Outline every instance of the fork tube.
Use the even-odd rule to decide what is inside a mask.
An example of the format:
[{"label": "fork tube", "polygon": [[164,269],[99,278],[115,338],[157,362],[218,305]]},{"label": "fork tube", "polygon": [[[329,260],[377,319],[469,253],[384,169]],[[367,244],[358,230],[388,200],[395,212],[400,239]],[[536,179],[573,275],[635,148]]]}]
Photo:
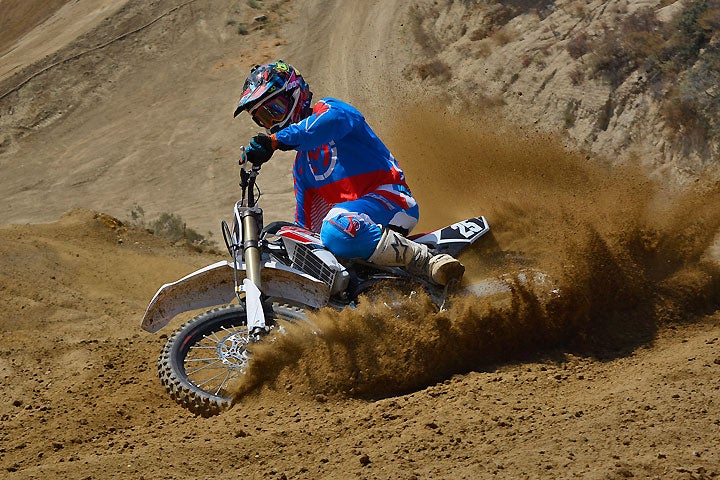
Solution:
[{"label": "fork tube", "polygon": [[257,220],[252,212],[244,212],[245,214],[242,219],[243,233],[243,248],[246,265],[246,275],[260,290],[261,286],[261,258],[260,253]]}]

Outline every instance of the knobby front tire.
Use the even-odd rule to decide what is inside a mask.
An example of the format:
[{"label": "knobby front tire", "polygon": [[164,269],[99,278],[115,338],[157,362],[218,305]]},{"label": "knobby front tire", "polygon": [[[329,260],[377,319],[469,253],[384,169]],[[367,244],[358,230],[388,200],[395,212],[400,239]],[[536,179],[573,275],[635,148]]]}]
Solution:
[{"label": "knobby front tire", "polygon": [[[231,407],[232,395],[228,389],[242,374],[250,359],[246,349],[247,345],[247,315],[242,305],[229,305],[214,309],[196,316],[180,327],[167,341],[158,360],[158,374],[167,391],[174,400],[195,414],[205,417],[216,415]],[[276,320],[296,321],[305,319],[305,312],[295,307],[273,303],[265,323],[273,326]]]}]

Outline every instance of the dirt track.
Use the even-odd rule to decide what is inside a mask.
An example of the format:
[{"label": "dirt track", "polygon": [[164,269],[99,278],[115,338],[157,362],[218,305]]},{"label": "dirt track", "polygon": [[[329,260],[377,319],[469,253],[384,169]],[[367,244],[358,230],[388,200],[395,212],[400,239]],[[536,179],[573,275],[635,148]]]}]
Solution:
[{"label": "dirt track", "polygon": [[[318,78],[341,58],[294,51],[273,29],[237,36],[227,19],[253,20],[245,1],[196,5],[148,28],[145,36],[112,45],[112,55],[62,67],[18,91],[21,101],[45,91],[37,103],[9,101],[16,112],[1,119],[0,156],[6,222],[33,223],[0,226],[0,394],[0,470],[2,478],[215,478],[225,475],[252,478],[549,478],[639,478],[706,479],[720,477],[720,291],[717,188],[674,193],[649,181],[633,168],[609,168],[563,149],[555,139],[499,126],[500,120],[454,117],[457,124],[431,116],[432,107],[399,109],[378,121],[424,207],[421,229],[480,212],[488,217],[501,250],[524,253],[560,281],[566,295],[551,303],[520,294],[509,307],[458,298],[448,314],[439,314],[422,301],[391,311],[379,302],[354,312],[321,312],[317,319],[329,334],[309,341],[300,330],[257,356],[278,366],[273,377],[255,376],[254,390],[229,411],[211,419],[196,418],[171,401],[157,379],[155,361],[165,338],[140,331],[139,318],[157,287],[218,259],[220,255],[166,242],[90,210],[74,210],[52,223],[42,224],[75,205],[101,211],[108,205],[124,220],[130,198],[155,211],[172,211],[187,196],[194,199],[180,214],[206,218],[212,230],[234,200],[236,180],[227,159],[244,137],[215,116],[218,110],[230,112],[228,95],[246,65],[280,53],[293,54]],[[126,27],[140,27],[178,4],[169,2],[128,3],[108,28],[94,29],[83,45],[105,42]],[[292,204],[287,157],[267,166],[277,179],[265,192],[270,217],[287,218]],[[377,27],[384,32],[401,11],[389,2],[369,2],[355,12],[363,18],[382,18]],[[487,275],[492,266],[477,250],[462,258],[469,268],[468,281]],[[60,92],[72,92],[80,103],[62,108],[63,123],[52,115],[59,97],[47,88],[54,80]],[[372,70],[376,55],[387,65],[379,40],[358,64]],[[353,98],[377,112],[370,83]],[[199,175],[194,157],[212,144],[212,160]],[[322,26],[329,29],[335,17],[346,30],[353,23],[337,7]],[[335,45],[353,43],[339,29],[330,36]],[[91,67],[104,84],[81,83]],[[325,80],[322,89],[340,92],[342,81]],[[174,96],[165,93],[174,82],[188,86]],[[155,168],[140,168],[138,157],[153,159]],[[362,38],[371,38],[372,25],[363,24]],[[61,56],[83,48],[70,45]]]},{"label": "dirt track", "polygon": [[[164,244],[148,234],[119,227],[112,219],[81,210],[51,225],[3,227],[0,231],[2,250],[1,296],[3,300],[0,370],[3,382],[1,462],[7,478],[208,478],[240,472],[250,478],[541,478],[712,478],[718,475],[718,372],[720,368],[720,318],[715,315],[697,323],[666,326],[636,348],[603,351],[603,359],[552,349],[519,361],[477,364],[472,372],[449,375],[445,381],[406,393],[362,401],[337,389],[348,382],[332,375],[344,372],[344,363],[319,363],[315,379],[288,375],[245,398],[229,412],[211,419],[195,418],[168,399],[157,378],[154,363],[163,339],[138,330],[138,316],[156,286],[210,261],[215,257]],[[383,348],[391,353],[401,337],[389,335],[366,344],[362,352]],[[431,335],[428,328],[423,335],[404,337],[404,348],[418,348],[418,337]],[[301,361],[323,359],[322,344]],[[374,312],[343,319],[358,326]],[[400,371],[365,371],[393,379]],[[398,322],[416,322],[413,309]],[[359,327],[354,338],[367,341]],[[341,341],[334,349],[352,349]],[[386,364],[396,367],[397,361],[387,357]]]}]

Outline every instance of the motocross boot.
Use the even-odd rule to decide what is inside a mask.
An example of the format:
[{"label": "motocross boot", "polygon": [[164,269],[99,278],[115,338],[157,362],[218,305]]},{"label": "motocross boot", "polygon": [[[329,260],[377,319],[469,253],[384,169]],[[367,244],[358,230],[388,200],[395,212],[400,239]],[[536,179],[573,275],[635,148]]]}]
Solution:
[{"label": "motocross boot", "polygon": [[465,268],[458,260],[447,254],[434,255],[430,253],[428,247],[410,240],[394,231],[384,228],[382,236],[374,252],[367,261],[383,266],[402,266],[410,273],[427,279],[436,284],[445,286],[450,280],[455,279],[459,281],[464,273]]}]

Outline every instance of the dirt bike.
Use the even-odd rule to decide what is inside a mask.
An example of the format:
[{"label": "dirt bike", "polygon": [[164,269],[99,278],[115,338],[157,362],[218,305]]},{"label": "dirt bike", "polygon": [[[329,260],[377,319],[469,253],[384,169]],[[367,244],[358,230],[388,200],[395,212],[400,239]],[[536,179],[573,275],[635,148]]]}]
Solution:
[{"label": "dirt bike", "polygon": [[[252,344],[264,339],[271,330],[282,328],[280,321],[298,322],[306,320],[308,311],[324,307],[345,308],[355,306],[360,295],[382,283],[395,282],[422,286],[441,309],[448,296],[448,287],[441,287],[397,267],[383,267],[363,260],[338,258],[325,248],[318,234],[289,222],[274,222],[264,227],[262,210],[257,204],[262,193],[256,183],[261,168],[246,161],[243,153],[240,171],[241,199],[235,203],[232,226],[225,221],[221,223],[224,241],[232,259],[217,262],[161,287],[153,297],[142,320],[142,329],[154,333],[166,326],[179,313],[211,307],[216,308],[196,316],[180,327],[167,341],[158,360],[158,374],[172,398],[196,414],[209,417],[231,406],[229,383],[240,376],[251,359]],[[458,222],[435,231],[411,237],[415,241],[427,245],[432,252],[455,256],[488,232],[490,228],[484,217],[480,216]],[[492,291],[505,287],[489,282],[484,288]]]}]

